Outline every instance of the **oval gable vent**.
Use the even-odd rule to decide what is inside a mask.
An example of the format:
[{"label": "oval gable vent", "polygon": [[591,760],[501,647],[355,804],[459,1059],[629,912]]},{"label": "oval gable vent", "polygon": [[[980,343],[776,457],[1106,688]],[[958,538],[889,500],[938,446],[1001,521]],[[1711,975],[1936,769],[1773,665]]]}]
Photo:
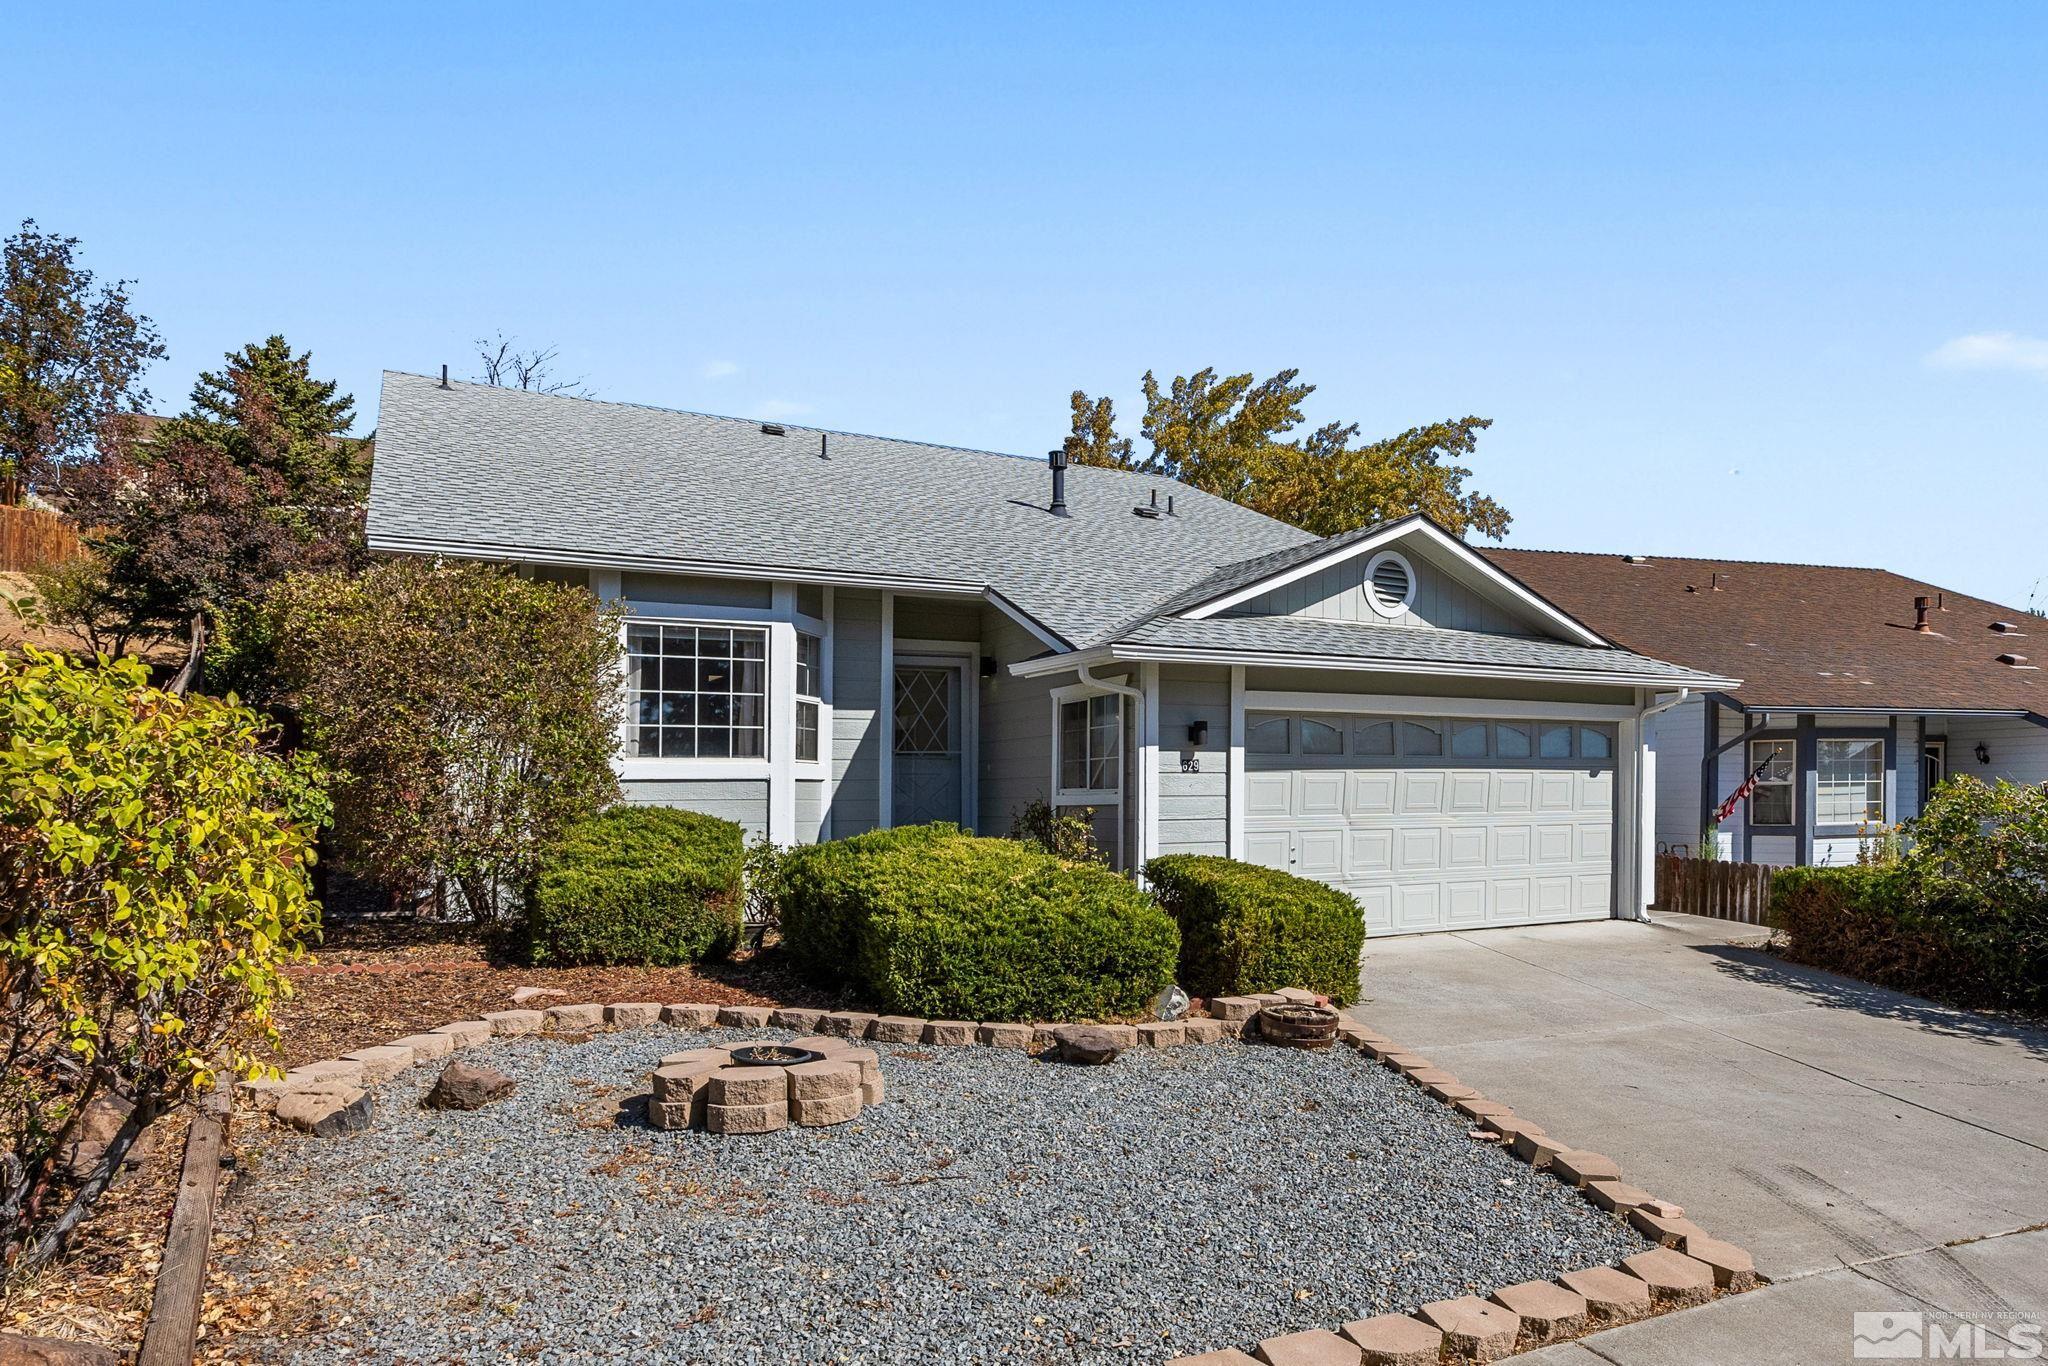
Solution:
[{"label": "oval gable vent", "polygon": [[1415,582],[1412,568],[1404,558],[1392,553],[1382,553],[1369,564],[1365,588],[1368,602],[1379,615],[1387,617],[1399,616],[1411,606],[1415,595]]}]

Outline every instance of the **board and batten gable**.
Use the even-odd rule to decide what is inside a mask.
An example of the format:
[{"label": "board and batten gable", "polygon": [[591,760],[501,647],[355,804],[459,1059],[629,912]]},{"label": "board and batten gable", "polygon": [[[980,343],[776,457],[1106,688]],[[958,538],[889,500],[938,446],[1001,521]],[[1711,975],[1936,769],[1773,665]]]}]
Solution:
[{"label": "board and batten gable", "polygon": [[1470,567],[1455,566],[1444,551],[1419,537],[1407,537],[1385,548],[1406,561],[1414,575],[1414,601],[1405,611],[1387,617],[1366,601],[1366,578],[1380,551],[1363,552],[1276,587],[1221,612],[1221,616],[1289,616],[1524,636],[1548,635],[1539,624],[1469,582]]}]

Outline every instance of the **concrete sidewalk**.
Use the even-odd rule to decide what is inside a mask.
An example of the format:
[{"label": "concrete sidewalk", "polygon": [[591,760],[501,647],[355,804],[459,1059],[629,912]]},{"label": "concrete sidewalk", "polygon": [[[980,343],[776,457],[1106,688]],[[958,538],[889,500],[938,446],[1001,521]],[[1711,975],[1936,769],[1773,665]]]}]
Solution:
[{"label": "concrete sidewalk", "polygon": [[1710,1232],[1748,1248],[1774,1286],[1697,1311],[1599,1335],[1528,1359],[1567,1362],[1824,1362],[1849,1359],[1853,1310],[1940,1310],[2014,1332],[2019,1321],[2048,1324],[2048,1233],[2026,1231],[2048,1225],[2048,1034],[1787,964],[1757,948],[1762,932],[1726,922],[1662,915],[1655,926],[1616,921],[1381,940],[1368,946],[1364,1000],[1352,1013],[1571,1142],[1614,1156],[1628,1179],[1680,1204]]}]

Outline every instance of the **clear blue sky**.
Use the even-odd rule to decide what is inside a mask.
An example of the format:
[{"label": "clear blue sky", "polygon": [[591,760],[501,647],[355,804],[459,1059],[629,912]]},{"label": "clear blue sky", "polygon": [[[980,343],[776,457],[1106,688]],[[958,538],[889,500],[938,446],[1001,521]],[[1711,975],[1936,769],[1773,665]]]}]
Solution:
[{"label": "clear blue sky", "polygon": [[1468,411],[1492,417],[1475,480],[1514,512],[1513,545],[1876,564],[2019,605],[2048,570],[2048,81],[2048,8],[2038,4],[1662,6],[757,5],[536,8],[491,6],[32,6],[8,22],[12,106],[0,215],[82,237],[92,267],[131,278],[171,349],[152,381],[163,410],[229,347],[280,330],[373,411],[380,368],[474,370],[472,338],[496,329],[551,345],[604,396],[1037,454],[1064,435],[1069,390],[1113,393],[1134,435],[1141,372],[1297,368],[1319,387],[1310,416],[1360,421],[1370,436]]}]

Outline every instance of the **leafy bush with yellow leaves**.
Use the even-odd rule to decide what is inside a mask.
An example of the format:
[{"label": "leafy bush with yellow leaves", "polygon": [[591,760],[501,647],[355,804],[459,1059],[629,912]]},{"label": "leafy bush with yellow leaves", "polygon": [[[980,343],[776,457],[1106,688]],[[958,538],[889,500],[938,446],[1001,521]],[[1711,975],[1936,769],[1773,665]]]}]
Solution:
[{"label": "leafy bush with yellow leaves", "polygon": [[[259,1047],[275,1038],[271,1006],[290,991],[282,970],[319,928],[309,880],[316,831],[329,817],[321,775],[313,759],[274,753],[264,721],[236,701],[174,695],[150,686],[144,666],[131,658],[80,663],[30,647],[0,659],[0,1049],[0,1255],[15,1274],[51,1260],[149,1122],[224,1072],[257,1073]],[[81,1146],[90,1109],[123,1115],[117,1130]]]}]

